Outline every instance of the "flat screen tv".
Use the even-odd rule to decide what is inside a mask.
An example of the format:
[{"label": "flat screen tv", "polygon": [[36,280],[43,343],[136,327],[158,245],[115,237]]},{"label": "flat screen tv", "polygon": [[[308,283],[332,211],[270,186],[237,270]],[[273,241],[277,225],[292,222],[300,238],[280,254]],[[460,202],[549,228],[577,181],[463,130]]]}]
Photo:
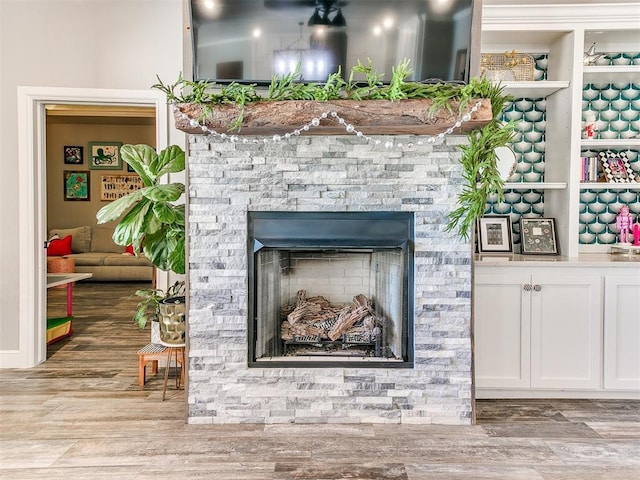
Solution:
[{"label": "flat screen tv", "polygon": [[367,65],[369,59],[377,72],[384,73],[383,81],[390,81],[392,67],[404,59],[409,59],[413,74],[406,80],[415,81],[437,80],[467,82],[479,57],[479,41],[481,0],[189,0],[191,21],[190,38],[193,51],[193,79],[228,83],[234,81],[261,85],[269,83],[274,75],[282,75],[293,71],[299,66],[302,82],[324,82],[330,74],[340,69],[345,79],[358,60]]}]

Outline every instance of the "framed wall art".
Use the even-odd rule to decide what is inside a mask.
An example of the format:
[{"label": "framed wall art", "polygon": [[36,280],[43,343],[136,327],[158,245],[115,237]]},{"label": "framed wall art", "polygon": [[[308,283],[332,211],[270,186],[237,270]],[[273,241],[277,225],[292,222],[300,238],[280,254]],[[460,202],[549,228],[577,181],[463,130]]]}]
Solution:
[{"label": "framed wall art", "polygon": [[634,174],[627,156],[625,152],[616,153],[609,151],[605,152],[600,152],[599,157],[601,161],[604,173],[607,181],[617,183],[626,183],[634,181]]},{"label": "framed wall art", "polygon": [[64,146],[64,164],[74,164],[78,165],[83,164],[83,146]]},{"label": "framed wall art", "polygon": [[509,253],[513,252],[511,229],[511,222],[509,216],[497,216],[483,216],[478,221],[478,249],[479,253]]},{"label": "framed wall art", "polygon": [[128,174],[114,174],[110,175],[101,175],[101,196],[100,200],[105,201],[112,201],[122,197],[131,192],[141,189],[144,185],[141,178],[136,174],[126,175]]},{"label": "framed wall art", "polygon": [[90,201],[90,171],[63,171],[64,189],[64,201]]},{"label": "framed wall art", "polygon": [[98,170],[122,170],[122,161],[120,155],[121,142],[89,142],[88,147],[88,152],[89,168]]},{"label": "framed wall art", "polygon": [[553,218],[523,218],[520,220],[521,250],[521,254],[537,254],[558,255],[555,221]]}]

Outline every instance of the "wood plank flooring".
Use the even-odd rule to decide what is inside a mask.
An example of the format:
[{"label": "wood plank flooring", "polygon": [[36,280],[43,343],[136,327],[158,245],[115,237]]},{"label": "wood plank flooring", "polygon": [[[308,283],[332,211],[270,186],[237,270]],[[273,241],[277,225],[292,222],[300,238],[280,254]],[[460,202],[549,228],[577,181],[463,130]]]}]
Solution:
[{"label": "wood plank flooring", "polygon": [[[143,284],[107,284],[82,282],[75,287],[74,336],[49,347],[48,361],[34,368],[0,370],[0,478],[21,480],[40,479],[144,480],[173,479],[316,480],[348,479],[375,480],[458,479],[581,479],[640,479],[640,402],[591,400],[479,401],[477,426],[347,425],[274,425],[192,426],[185,424],[185,393],[170,383],[166,402],[160,401],[162,376],[152,377],[143,390],[137,386],[137,350],[149,341],[149,331],[139,331],[130,320],[137,299],[128,297]],[[65,289],[48,291],[50,315],[64,315]]]}]

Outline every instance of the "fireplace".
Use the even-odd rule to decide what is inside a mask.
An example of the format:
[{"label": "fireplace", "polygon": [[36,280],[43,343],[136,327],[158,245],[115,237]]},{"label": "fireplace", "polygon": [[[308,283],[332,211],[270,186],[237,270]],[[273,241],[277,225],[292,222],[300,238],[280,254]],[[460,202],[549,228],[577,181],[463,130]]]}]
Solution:
[{"label": "fireplace", "polygon": [[[471,336],[471,248],[468,241],[446,231],[446,224],[464,184],[458,145],[466,143],[466,137],[449,136],[432,144],[417,136],[376,137],[377,144],[354,136],[301,136],[276,143],[226,142],[214,136],[190,135],[188,167],[189,306],[188,317],[188,423],[431,423],[470,424],[472,415]],[[387,338],[375,337],[368,345],[356,345],[358,338],[339,335],[330,347],[314,336],[307,345],[282,339],[283,312],[298,301],[298,291],[305,291],[303,301],[325,297],[330,305],[340,309],[362,294],[383,319],[368,327],[386,329]],[[384,148],[391,139],[407,147]],[[348,269],[355,273],[351,278],[335,272]],[[258,317],[265,320],[259,330],[253,322]],[[260,301],[254,301],[256,290],[260,290]]]},{"label": "fireplace", "polygon": [[321,367],[326,366],[413,367],[413,245],[414,217],[412,212],[248,212],[248,273],[249,283],[248,336],[251,367]]}]

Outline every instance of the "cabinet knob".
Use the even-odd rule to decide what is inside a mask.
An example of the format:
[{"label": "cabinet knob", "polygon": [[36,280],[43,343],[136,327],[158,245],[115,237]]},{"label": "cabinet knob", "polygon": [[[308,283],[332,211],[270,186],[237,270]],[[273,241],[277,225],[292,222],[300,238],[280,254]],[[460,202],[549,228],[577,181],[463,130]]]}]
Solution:
[{"label": "cabinet knob", "polygon": [[542,290],[542,286],[537,284],[533,286],[533,290],[536,292],[538,292]]},{"label": "cabinet knob", "polygon": [[532,289],[532,285],[530,284],[524,284],[523,286],[523,290],[526,291],[531,291]]}]

